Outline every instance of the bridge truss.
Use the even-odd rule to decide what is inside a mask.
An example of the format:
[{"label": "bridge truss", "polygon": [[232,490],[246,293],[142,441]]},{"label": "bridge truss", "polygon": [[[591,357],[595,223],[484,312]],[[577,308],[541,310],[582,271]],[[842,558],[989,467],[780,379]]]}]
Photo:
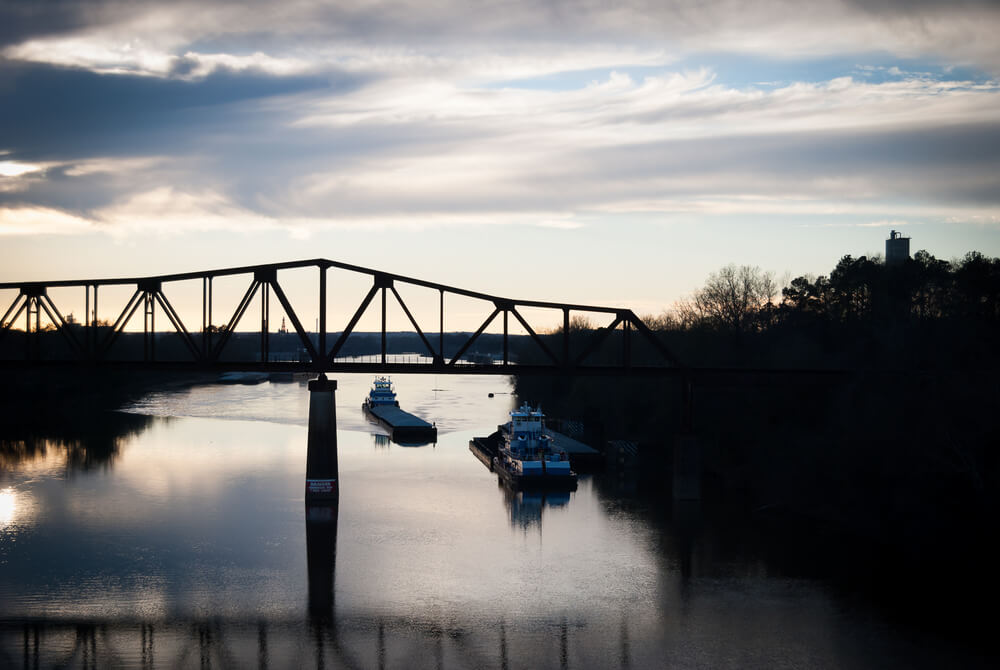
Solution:
[{"label": "bridge truss", "polygon": [[[400,372],[500,374],[563,373],[663,375],[680,371],[678,360],[650,328],[630,309],[506,298],[324,259],[308,260],[147,277],[66,281],[0,283],[0,289],[18,291],[0,319],[0,344],[23,324],[24,348],[0,362],[2,368],[79,363],[201,369],[312,372]],[[452,352],[445,352],[446,295],[483,302],[491,311],[474,332],[464,334],[464,341]],[[318,296],[316,333],[307,332],[297,310],[283,288],[278,273],[304,268],[315,268]],[[331,268],[370,278],[370,287],[351,314],[331,314],[327,304],[328,274]],[[344,346],[373,302],[381,306],[380,352],[370,361],[344,355]],[[387,307],[397,303],[423,347],[418,361],[402,360],[388,353]],[[213,327],[213,282],[221,277],[246,277],[246,291],[224,325]],[[276,299],[297,335],[298,360],[273,360],[270,349],[272,334],[271,306]],[[242,360],[227,353],[227,347],[255,301],[260,303],[259,351]],[[404,285],[434,290],[439,294],[438,324],[422,327],[396,287]],[[172,284],[201,280],[201,324],[185,323],[167,294]],[[502,322],[502,358],[488,363],[467,361],[464,357],[483,334],[496,321]],[[111,286],[126,287],[133,291],[114,321],[99,325],[96,319],[100,289]],[[110,355],[116,343],[142,308],[142,355],[126,361]],[[81,325],[67,318],[50,295],[50,289],[80,288],[85,294],[85,320]],[[156,315],[164,316],[170,329],[184,344],[185,358],[166,360],[157,356]],[[573,314],[605,315],[611,322],[586,334],[585,342],[571,342]],[[45,355],[41,342],[43,313],[47,318],[46,330],[57,330],[65,339],[70,354],[57,358]],[[512,357],[510,325],[518,323],[535,347],[530,362]],[[561,332],[546,334],[524,314],[528,308],[561,321]],[[612,345],[619,350],[616,362],[611,363],[596,353]],[[641,362],[634,356],[633,341],[642,342],[643,354]],[[339,316],[343,329],[331,332],[327,326]]]}]

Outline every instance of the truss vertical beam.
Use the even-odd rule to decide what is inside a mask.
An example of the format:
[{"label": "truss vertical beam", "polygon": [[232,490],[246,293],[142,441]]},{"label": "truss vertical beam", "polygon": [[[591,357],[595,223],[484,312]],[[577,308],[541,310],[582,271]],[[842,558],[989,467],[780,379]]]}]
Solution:
[{"label": "truss vertical beam", "polygon": [[631,367],[631,338],[630,340],[631,326],[627,315],[622,322],[622,327],[623,331],[622,335],[623,339],[623,365],[627,368]]},{"label": "truss vertical beam", "polygon": [[[26,357],[30,360],[37,360],[40,356],[40,315],[38,305],[38,300],[36,297],[28,296],[28,308],[26,316]],[[35,318],[35,329],[33,335],[31,329],[31,324],[32,310],[34,310]]]},{"label": "truss vertical beam", "polygon": [[381,361],[382,365],[385,365],[387,361],[387,333],[386,335],[387,323],[386,296],[387,290],[384,285],[381,289]]},{"label": "truss vertical beam", "polygon": [[85,319],[84,323],[85,333],[85,358],[89,358],[91,354],[91,330],[90,307],[90,285],[88,284],[84,286],[85,290]]},{"label": "truss vertical beam", "polygon": [[570,364],[570,309],[563,307],[563,364],[568,367]]},{"label": "truss vertical beam", "polygon": [[201,338],[201,343],[202,351],[205,352],[209,351],[208,340],[208,330],[210,323],[207,312],[208,304],[207,293],[208,277],[203,275],[202,280],[202,315]]},{"label": "truss vertical beam", "polygon": [[144,290],[142,299],[144,312],[144,361],[155,361],[155,303],[153,297],[153,291],[148,290]]},{"label": "truss vertical beam", "polygon": [[270,284],[268,281],[260,281],[261,297],[261,329],[260,333],[261,351],[261,356],[260,360],[265,363],[269,361],[269,306]]},{"label": "truss vertical beam", "polygon": [[210,276],[207,279],[207,323],[208,323],[205,343],[203,349],[208,357],[213,347],[213,339],[215,329],[213,325],[213,283],[214,277]]},{"label": "truss vertical beam", "polygon": [[440,299],[439,308],[439,350],[438,355],[440,364],[444,364],[444,357],[443,353],[444,343],[444,290],[439,288],[439,301]]},{"label": "truss vertical beam", "polygon": [[[326,352],[327,309],[327,266],[320,266],[319,298],[318,351],[322,352]],[[319,356],[314,356],[313,361],[318,362]]]},{"label": "truss vertical beam", "polygon": [[509,359],[509,351],[508,340],[509,334],[508,330],[509,310],[506,308],[503,312],[503,365],[508,365]]}]

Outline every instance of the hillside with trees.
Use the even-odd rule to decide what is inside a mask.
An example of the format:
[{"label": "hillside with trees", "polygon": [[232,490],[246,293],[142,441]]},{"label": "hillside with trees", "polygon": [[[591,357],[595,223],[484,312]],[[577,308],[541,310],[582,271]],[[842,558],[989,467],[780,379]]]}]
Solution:
[{"label": "hillside with trees", "polygon": [[[741,506],[755,523],[772,524],[783,533],[798,533],[813,550],[837,561],[840,567],[871,578],[889,571],[900,585],[925,570],[956,570],[957,582],[993,580],[993,545],[1000,536],[1000,260],[972,252],[954,261],[942,261],[922,250],[900,265],[887,265],[878,258],[844,256],[828,275],[795,277],[780,292],[773,276],[754,267],[728,266],[710,275],[704,286],[671,310],[646,320],[685,366],[695,369],[693,430],[702,446],[706,494]],[[517,377],[516,388],[520,397],[543,404],[549,414],[583,421],[592,440],[626,439],[638,442],[643,459],[640,490],[661,491],[670,478],[672,438],[682,430],[678,379],[611,379],[581,376],[568,380]],[[832,372],[822,375],[697,375],[698,368]],[[572,338],[585,338],[591,329],[579,321],[571,332]],[[614,361],[616,342],[610,337],[603,355]]]}]

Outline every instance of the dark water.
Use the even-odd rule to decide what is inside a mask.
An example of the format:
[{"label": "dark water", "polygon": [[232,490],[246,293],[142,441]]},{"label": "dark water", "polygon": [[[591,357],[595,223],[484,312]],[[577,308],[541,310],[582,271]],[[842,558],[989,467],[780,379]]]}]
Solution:
[{"label": "dark water", "polygon": [[308,394],[301,383],[202,387],[148,397],[120,418],[121,434],[92,445],[86,441],[7,441],[0,462],[0,667],[639,668],[855,668],[986,667],[985,659],[957,644],[908,628],[820,580],[784,577],[738,538],[720,537],[700,509],[641,503],[628,496],[629,483],[587,476],[573,494],[516,494],[509,491],[468,451],[469,438],[494,431],[513,401],[502,378],[395,377],[403,407],[439,425],[439,442],[410,448],[390,443],[360,412],[370,377],[342,376],[337,391],[341,487],[340,506],[305,509],[303,499]]}]

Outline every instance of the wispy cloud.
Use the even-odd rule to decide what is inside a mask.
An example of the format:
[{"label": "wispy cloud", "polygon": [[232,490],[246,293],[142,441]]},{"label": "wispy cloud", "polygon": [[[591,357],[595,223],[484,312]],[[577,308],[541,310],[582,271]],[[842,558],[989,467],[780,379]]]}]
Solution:
[{"label": "wispy cloud", "polygon": [[[0,106],[0,125],[15,131],[0,137],[0,208],[7,233],[72,229],[69,220],[109,231],[288,230],[299,236],[324,226],[447,226],[501,223],[573,229],[589,214],[856,214],[872,220],[990,217],[1000,202],[1000,84],[988,74],[1000,72],[1000,47],[994,37],[1000,15],[993,3],[879,3],[709,2],[514,2],[478,7],[456,2],[293,2],[131,3],[108,1],[52,4],[46,22],[17,2],[0,8],[4,104]],[[688,65],[699,53],[757,54],[764,63],[836,54],[857,59],[844,71],[816,81],[753,78],[759,85],[728,84],[715,67]],[[583,71],[595,73],[581,86],[540,85]],[[939,63],[936,75],[898,60],[912,55]],[[954,65],[970,64],[986,74],[972,78],[945,74]]]}]

